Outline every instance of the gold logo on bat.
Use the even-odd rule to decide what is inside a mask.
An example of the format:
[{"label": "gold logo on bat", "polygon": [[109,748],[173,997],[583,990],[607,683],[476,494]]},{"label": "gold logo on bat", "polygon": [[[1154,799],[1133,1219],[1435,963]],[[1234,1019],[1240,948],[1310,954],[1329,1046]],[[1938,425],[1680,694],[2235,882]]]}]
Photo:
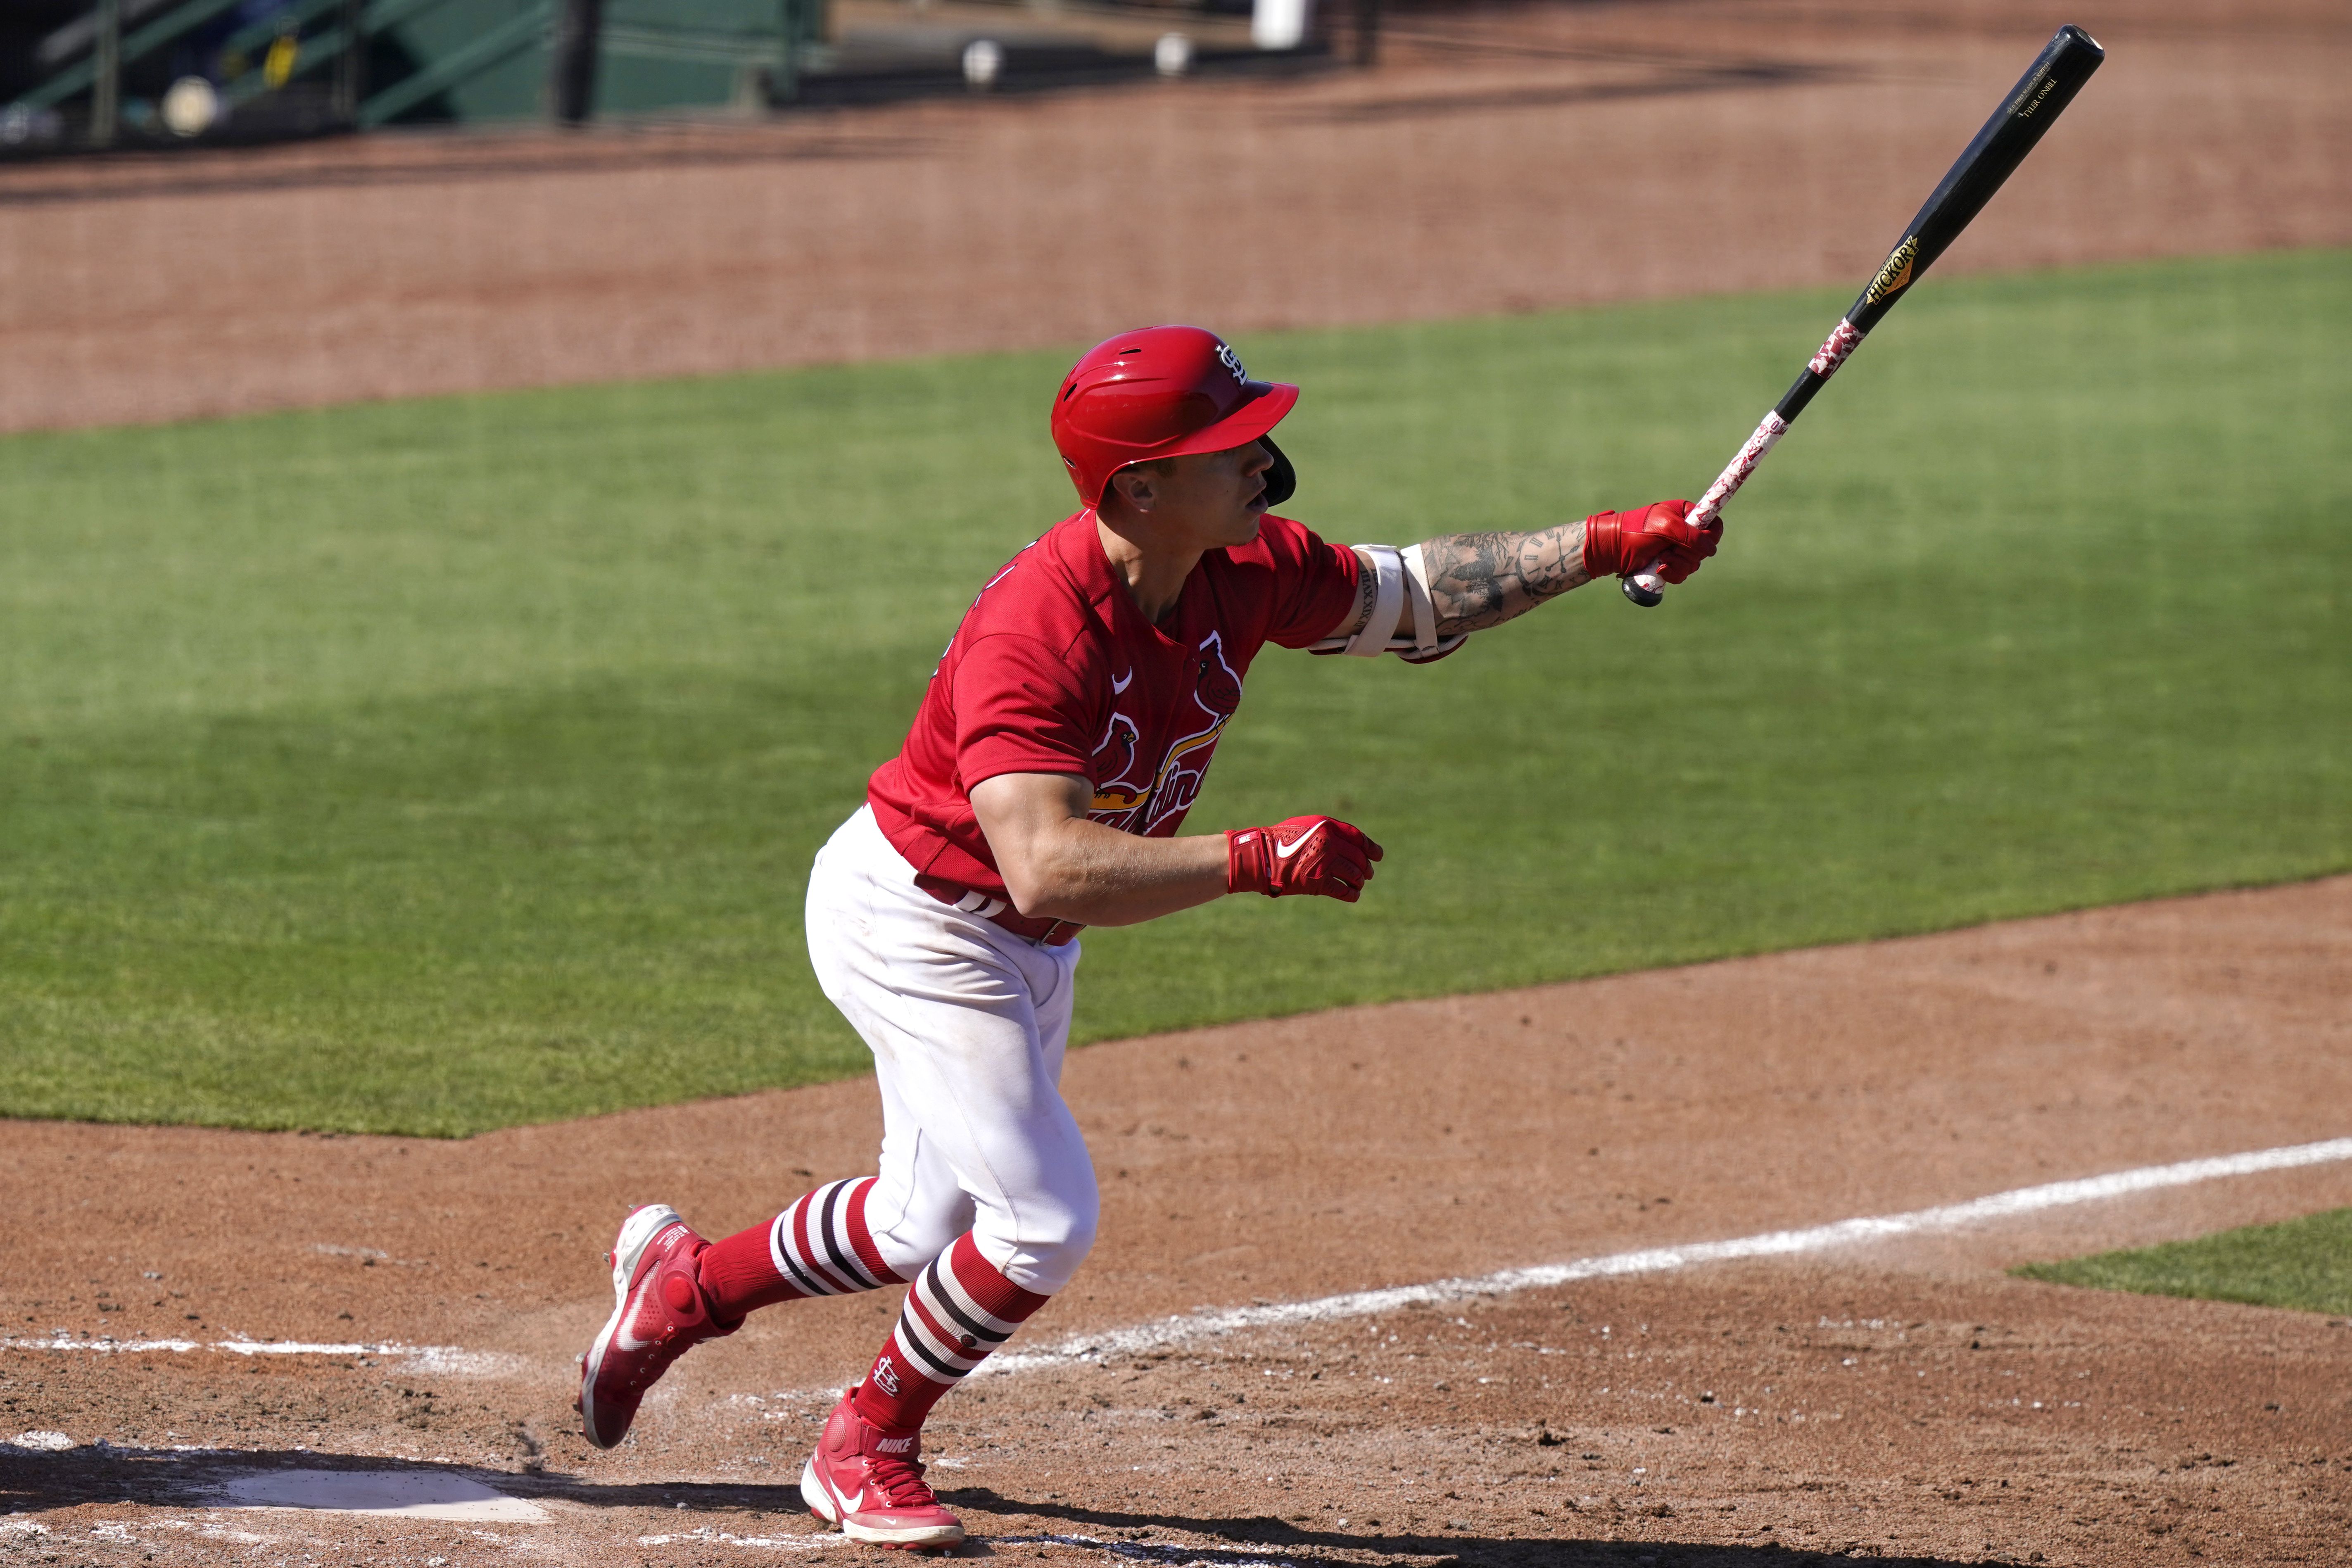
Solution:
[{"label": "gold logo on bat", "polygon": [[1865,301],[1875,303],[1900,290],[1910,282],[1919,246],[1918,237],[1908,237],[1895,248],[1865,292]]}]

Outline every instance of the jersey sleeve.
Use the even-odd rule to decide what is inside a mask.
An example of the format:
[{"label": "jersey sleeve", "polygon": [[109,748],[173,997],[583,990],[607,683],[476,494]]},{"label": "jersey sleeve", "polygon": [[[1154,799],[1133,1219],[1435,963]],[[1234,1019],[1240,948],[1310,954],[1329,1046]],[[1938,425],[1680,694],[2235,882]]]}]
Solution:
[{"label": "jersey sleeve", "polygon": [[1001,633],[981,637],[965,650],[954,675],[953,706],[956,717],[957,778],[966,793],[984,779],[1010,773],[1071,773],[1091,778],[1091,754],[1095,738],[1088,703],[1070,662],[1044,642],[1017,634]]},{"label": "jersey sleeve", "polygon": [[1266,640],[1288,648],[1302,648],[1329,635],[1355,605],[1361,563],[1352,549],[1325,542],[1312,531],[1290,520],[1268,518],[1260,536],[1276,568],[1278,589]]}]

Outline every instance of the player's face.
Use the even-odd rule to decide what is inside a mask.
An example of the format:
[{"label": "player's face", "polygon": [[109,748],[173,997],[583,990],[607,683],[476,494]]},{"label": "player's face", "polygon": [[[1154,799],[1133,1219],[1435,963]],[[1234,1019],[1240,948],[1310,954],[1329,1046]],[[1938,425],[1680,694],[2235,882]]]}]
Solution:
[{"label": "player's face", "polygon": [[1265,504],[1266,476],[1273,465],[1272,456],[1260,442],[1254,441],[1224,451],[1174,458],[1167,473],[1155,476],[1158,504],[1152,509],[1164,521],[1181,526],[1208,548],[1242,545],[1255,540]]}]

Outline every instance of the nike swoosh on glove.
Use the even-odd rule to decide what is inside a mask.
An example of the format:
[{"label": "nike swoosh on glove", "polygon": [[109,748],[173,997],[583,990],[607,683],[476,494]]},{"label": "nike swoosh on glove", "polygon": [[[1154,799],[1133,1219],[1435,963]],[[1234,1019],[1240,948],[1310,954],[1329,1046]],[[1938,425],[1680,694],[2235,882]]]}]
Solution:
[{"label": "nike swoosh on glove", "polygon": [[1720,519],[1702,530],[1686,521],[1692,502],[1677,500],[1654,503],[1630,511],[1596,513],[1585,520],[1583,563],[1589,577],[1622,576],[1654,566],[1667,583],[1682,584],[1716,552],[1721,535]]},{"label": "nike swoosh on glove", "polygon": [[1227,830],[1229,892],[1255,891],[1272,897],[1304,893],[1356,902],[1383,853],[1380,846],[1351,824],[1325,816],[1295,816],[1273,826]]}]

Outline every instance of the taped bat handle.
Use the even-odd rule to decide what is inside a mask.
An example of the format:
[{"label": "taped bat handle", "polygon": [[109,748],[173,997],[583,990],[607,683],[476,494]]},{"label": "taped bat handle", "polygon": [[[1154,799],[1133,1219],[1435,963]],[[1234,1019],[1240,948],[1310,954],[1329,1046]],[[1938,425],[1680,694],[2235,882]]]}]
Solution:
[{"label": "taped bat handle", "polygon": [[[1741,488],[1761,460],[1790,426],[1777,409],[1768,412],[1730,464],[1727,466],[1687,514],[1689,521],[1703,529],[1718,521],[1724,505]],[[1656,607],[1663,600],[1666,582],[1654,566],[1623,575],[1620,586],[1627,600],[1643,608]]]}]

